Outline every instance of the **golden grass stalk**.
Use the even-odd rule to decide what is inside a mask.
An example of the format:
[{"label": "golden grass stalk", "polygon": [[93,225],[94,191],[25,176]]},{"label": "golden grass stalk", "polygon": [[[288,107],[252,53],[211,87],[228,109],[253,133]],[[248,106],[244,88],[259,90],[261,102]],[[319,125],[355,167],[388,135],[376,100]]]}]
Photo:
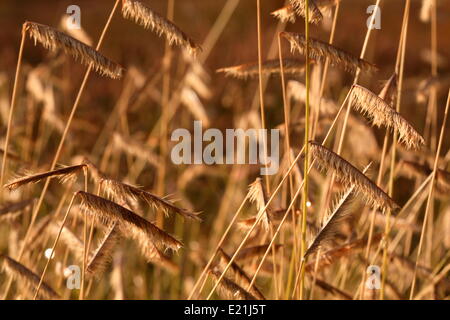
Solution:
[{"label": "golden grass stalk", "polygon": [[[316,24],[321,21],[323,17],[322,14],[315,3],[315,1],[311,0],[306,1],[304,0],[289,0],[290,4],[297,15],[302,17],[307,18],[308,22],[310,23],[314,23]],[[308,11],[308,18],[307,16],[306,12]]]},{"label": "golden grass stalk", "polygon": [[214,252],[211,256],[206,265],[203,269],[201,273],[188,296],[188,300],[191,300],[200,284],[200,283],[204,277],[206,282],[207,277],[207,273],[210,269],[219,250],[225,241],[225,240],[232,228],[239,215],[243,209],[248,199],[248,194],[242,201],[238,209],[237,209],[228,226],[218,242],[215,248]]},{"label": "golden grass stalk", "polygon": [[[279,32],[277,37],[278,53],[281,77],[281,84],[283,103],[284,122],[283,123],[285,146],[285,153],[284,158],[281,164],[281,172],[285,172],[289,167],[294,156],[293,150],[291,146],[290,136],[291,132],[290,133],[291,114],[290,103],[286,86],[285,71],[285,64],[283,60],[281,37]],[[296,166],[292,175],[289,176],[289,193],[293,195],[294,189],[294,181],[299,181],[303,180],[299,167]],[[291,211],[293,236],[293,251],[297,253],[297,246],[298,242],[297,235],[295,214],[294,209]],[[276,247],[272,245],[272,251],[274,257],[276,253]],[[309,68],[305,67],[305,74],[309,76]],[[280,279],[283,279],[283,267],[281,267]],[[296,264],[297,255],[293,255],[294,264]],[[276,268],[275,263],[273,263],[274,271]],[[309,63],[308,59],[306,59],[305,63]],[[273,256],[271,261],[274,261]]]},{"label": "golden grass stalk", "polygon": [[104,236],[99,245],[95,251],[92,255],[87,265],[87,272],[90,276],[94,276],[99,277],[106,269],[109,265],[112,260],[112,255],[115,248],[120,238],[117,225],[115,222],[109,229]]},{"label": "golden grass stalk", "polygon": [[310,142],[311,151],[320,169],[330,169],[334,171],[340,181],[344,184],[350,187],[355,184],[355,189],[363,195],[368,204],[374,207],[385,209],[395,210],[400,207],[380,188],[360,171],[347,161],[332,151],[323,146],[314,142]]},{"label": "golden grass stalk", "polygon": [[[261,1],[257,0],[256,3],[257,28],[257,47],[258,57],[259,87],[258,85],[259,98],[261,129],[266,130],[265,107],[264,86],[264,82],[262,69],[263,57],[262,47],[263,43],[262,41],[261,18]],[[270,185],[269,176],[265,174],[265,183],[266,189],[270,194]],[[264,143],[263,153],[265,159],[267,157],[267,148]]]},{"label": "golden grass stalk", "polygon": [[[10,158],[9,145],[12,132],[13,117],[14,115],[17,103],[20,75],[21,73],[23,56],[26,34],[25,28],[23,25],[21,35],[21,40],[19,49],[18,60],[16,67],[15,77],[14,82],[11,103],[9,110],[7,126],[5,139],[4,146],[2,150],[3,155],[2,160],[2,164],[0,176],[0,186],[2,186],[7,172],[7,159]],[[5,298],[9,289],[10,285],[13,281],[9,280],[9,285],[7,285],[7,290],[5,290]],[[0,192],[0,199],[3,199],[3,192]]]},{"label": "golden grass stalk", "polygon": [[244,289],[233,281],[226,277],[222,276],[221,272],[216,270],[208,271],[212,276],[217,283],[218,281],[218,287],[220,294],[221,294],[229,299],[234,300],[257,300],[252,294]]},{"label": "golden grass stalk", "polygon": [[[271,195],[268,201],[264,210],[267,209],[268,205],[272,202],[275,196],[280,189],[294,167],[299,160],[302,155],[306,153],[306,150],[309,144],[305,144],[302,148],[293,161],[290,167],[287,171],[283,176],[281,180]],[[256,228],[260,220],[261,219],[257,219],[253,225],[243,238],[231,259],[233,261],[244,246],[246,242],[250,237],[252,233]],[[323,141],[323,143],[327,142],[330,135],[336,124],[337,120],[341,113],[348,99],[349,95],[348,93],[332,124],[328,131],[326,136]],[[300,193],[305,182],[303,180],[301,184],[294,195],[290,205],[288,209],[285,209],[289,212]],[[286,213],[277,230],[272,238],[271,243],[272,244],[279,233],[282,225],[286,219],[288,215]],[[207,298],[209,300],[217,287],[218,283],[212,288]],[[260,269],[264,261],[265,256],[267,256],[269,250],[267,250],[265,255],[262,260],[258,269]],[[225,269],[225,273],[231,264],[229,263]],[[305,172],[308,172],[312,167],[308,167]],[[252,281],[256,280],[256,274],[255,274]],[[302,221],[302,225],[307,223]],[[225,276],[223,272],[221,277]],[[304,201],[304,205],[306,205],[306,201]]]},{"label": "golden grass stalk", "polygon": [[25,185],[32,183],[38,183],[45,179],[58,177],[62,184],[73,180],[78,173],[82,170],[86,168],[85,163],[80,165],[70,166],[59,169],[36,174],[28,174],[21,177],[15,179],[4,186],[10,190],[15,190]]},{"label": "golden grass stalk", "polygon": [[[360,58],[356,57],[349,53],[333,45],[311,38],[309,41],[309,58],[319,61],[325,62],[328,57],[330,65],[342,68],[348,72],[354,73],[358,70],[368,73],[375,73],[378,69],[375,65]],[[282,32],[282,36],[286,38],[290,43],[292,53],[297,51],[302,54],[306,54],[306,40],[305,36],[297,33],[287,32]]]},{"label": "golden grass stalk", "polygon": [[399,141],[409,149],[418,149],[425,144],[423,137],[418,133],[408,121],[404,118],[384,100],[374,93],[363,87],[355,84],[352,88],[351,100],[354,108],[370,118],[373,124],[378,127],[384,126],[390,129],[397,131],[399,136]]},{"label": "golden grass stalk", "polygon": [[[244,64],[228,67],[218,69],[216,72],[223,73],[227,76],[235,78],[244,80],[257,78],[259,74],[259,67],[258,62]],[[300,75],[304,74],[305,70],[305,65],[303,61],[296,59],[283,59],[284,73],[290,75]],[[261,66],[262,72],[265,76],[275,75],[279,75],[281,71],[280,66],[280,62],[278,58],[273,60],[269,60],[263,61]]]},{"label": "golden grass stalk", "polygon": [[[248,291],[255,297],[259,300],[265,300],[264,296],[261,292],[255,285],[251,285],[251,279],[243,269],[236,263],[232,262],[229,270],[230,270],[237,280],[242,286],[250,286]],[[221,247],[218,251],[220,259],[220,264],[226,266],[231,260],[231,258]]]},{"label": "golden grass stalk", "polygon": [[174,44],[187,50],[191,55],[195,55],[203,49],[196,43],[177,26],[172,22],[154,11],[140,1],[132,0],[122,0],[122,13],[124,18],[131,20],[137,24],[153,31],[159,35],[159,36],[164,35],[170,44]]},{"label": "golden grass stalk", "polygon": [[434,162],[431,182],[429,187],[429,191],[426,206],[419,243],[417,253],[415,267],[411,289],[409,297],[411,301],[414,297],[414,295],[416,282],[417,272],[422,251],[425,235],[426,227],[429,219],[430,213],[433,209],[432,204],[434,196],[435,184],[437,174],[439,159],[444,140],[446,127],[448,118],[448,114],[450,106],[450,90],[449,90],[445,109],[443,121],[441,126],[441,130],[440,134]]},{"label": "golden grass stalk", "polygon": [[[3,258],[4,261],[3,266],[4,271],[12,277],[12,278],[17,280],[31,291],[36,289],[38,286],[40,281],[40,277],[35,273],[26,267],[24,265],[9,257],[4,255],[0,255],[0,258]],[[42,299],[60,299],[60,297],[55,290],[51,288],[48,284],[42,282],[40,291],[38,297]]]},{"label": "golden grass stalk", "polygon": [[113,79],[119,79],[122,77],[123,69],[120,65],[114,62],[93,48],[70,36],[51,27],[33,22],[25,22],[24,27],[30,36],[36,43],[39,42],[47,49],[52,51],[61,50],[88,66],[92,64],[92,68],[101,75],[109,77]]},{"label": "golden grass stalk", "polygon": [[[270,204],[273,200],[275,196],[280,189],[294,167],[304,153],[307,148],[308,144],[303,146],[303,147],[292,162],[291,166],[283,176],[281,180],[271,195],[264,209],[265,210]],[[259,223],[260,219],[256,219],[254,224],[247,232],[243,239],[240,243],[233,256],[230,261],[234,261],[240,250],[242,250],[246,242],[250,237],[252,233],[256,228],[258,223]],[[326,136],[323,141],[323,143],[327,142],[331,132],[334,128],[336,124],[337,120],[341,113],[348,99],[349,95],[348,93],[332,124],[328,131]],[[303,186],[305,182],[303,180],[293,197],[289,207],[286,211],[288,213],[291,208],[299,195],[301,190],[304,190]],[[274,247],[272,245],[276,237],[279,233],[282,226],[288,215],[286,213],[272,238],[270,247]],[[207,298],[209,300],[217,287],[218,283],[217,282],[210,292]],[[258,269],[260,269],[269,250],[267,250]],[[306,172],[310,171],[311,167],[306,168]],[[230,265],[230,262],[225,269],[225,273]],[[256,272],[252,281],[256,279]],[[304,223],[302,220],[302,224],[306,224],[306,220]],[[222,273],[221,278],[225,275]],[[304,205],[306,205],[306,201],[304,201]]]},{"label": "golden grass stalk", "polygon": [[150,242],[159,247],[166,247],[176,251],[182,247],[181,243],[170,235],[142,217],[127,209],[109,200],[103,198],[80,190],[77,194],[80,197],[81,201],[80,207],[97,221],[102,223],[109,222],[119,222],[119,228],[122,233],[131,238],[141,243]]}]

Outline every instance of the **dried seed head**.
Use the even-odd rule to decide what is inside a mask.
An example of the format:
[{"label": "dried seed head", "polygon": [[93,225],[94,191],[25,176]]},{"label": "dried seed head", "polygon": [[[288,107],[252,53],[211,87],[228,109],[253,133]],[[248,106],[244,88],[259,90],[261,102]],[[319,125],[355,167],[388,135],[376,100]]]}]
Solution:
[{"label": "dried seed head", "polygon": [[354,108],[370,118],[373,124],[378,127],[384,126],[390,129],[398,131],[399,137],[399,141],[409,149],[418,149],[425,144],[423,137],[414,129],[412,125],[390,106],[387,102],[371,91],[359,85],[353,85],[350,100]]},{"label": "dried seed head", "polygon": [[[309,38],[309,58],[319,61],[324,61],[328,58],[331,65],[343,68],[345,71],[354,73],[359,69],[364,72],[371,73],[377,71],[377,68],[372,64],[362,59],[356,57],[339,48],[319,40]],[[305,36],[297,33],[283,32],[280,34],[285,37],[289,42],[291,46],[291,51],[293,52],[297,51],[302,54],[305,54],[306,50],[306,40]]]},{"label": "dried seed head", "polygon": [[87,267],[87,271],[89,275],[98,277],[104,272],[112,260],[112,255],[115,248],[120,238],[119,231],[116,223],[114,223],[109,229],[104,236],[99,245],[95,251],[92,255],[88,263]]},{"label": "dried seed head", "polygon": [[[321,21],[323,17],[314,0],[309,0],[308,3],[309,22],[312,23],[316,24]],[[291,6],[298,16],[305,17],[306,13],[306,1],[304,0],[289,0]]]},{"label": "dried seed head", "polygon": [[153,194],[140,188],[118,181],[107,176],[98,169],[93,163],[86,159],[84,161],[89,168],[95,181],[103,186],[109,197],[120,203],[128,203],[135,204],[139,199],[144,201],[149,205],[159,210],[163,210],[165,213],[172,212],[180,215],[186,218],[201,221],[197,213],[191,212],[183,208],[178,207],[168,200]]},{"label": "dried seed head", "polygon": [[[247,274],[236,262],[232,261],[230,256],[221,248],[219,248],[218,252],[220,259],[220,263],[225,267],[231,262],[229,270],[230,270],[236,279],[238,283],[244,287],[248,287],[251,283],[251,278]],[[253,295],[259,300],[265,300],[265,297],[255,285],[252,285],[248,291]]]},{"label": "dried seed head", "polygon": [[398,205],[381,189],[361,172],[347,161],[332,151],[321,145],[315,142],[310,142],[311,152],[320,169],[330,169],[334,171],[338,179],[349,187],[355,185],[355,190],[361,193],[364,197],[367,203],[374,207],[393,210],[397,209]]},{"label": "dried seed head", "polygon": [[288,23],[286,22],[295,23],[296,19],[296,15],[294,10],[292,6],[290,5],[288,5],[284,7],[270,13],[274,16],[274,17],[278,19],[283,23]]},{"label": "dried seed head", "polygon": [[65,183],[70,181],[74,179],[78,173],[86,167],[87,166],[84,164],[72,166],[62,168],[37,174],[29,174],[17,178],[5,185],[4,187],[9,189],[10,191],[31,183],[37,183],[45,179],[50,178],[56,177],[60,179],[61,183]]},{"label": "dried seed head", "polygon": [[269,229],[270,219],[269,212],[269,208],[263,212],[261,211],[265,208],[268,201],[266,192],[262,182],[261,178],[258,178],[250,185],[248,193],[249,201],[256,204],[258,212],[257,220],[262,215],[262,222],[265,229],[267,230]]},{"label": "dried seed head", "polygon": [[59,49],[79,60],[86,65],[92,65],[93,69],[100,74],[114,79],[118,79],[122,77],[123,69],[120,65],[112,61],[91,47],[81,42],[70,36],[51,27],[33,22],[26,22],[24,25],[24,29],[36,43],[37,42],[41,43],[46,49],[53,51]]},{"label": "dried seed head", "polygon": [[80,208],[86,212],[99,222],[104,223],[118,222],[120,231],[125,235],[141,243],[151,242],[158,247],[166,247],[173,250],[177,250],[182,247],[181,243],[170,235],[142,217],[127,209],[109,200],[81,191],[77,193],[81,200]]},{"label": "dried seed head", "polygon": [[[219,283],[218,288],[221,294],[230,299],[245,300],[257,300],[252,294],[244,289],[233,281],[225,277],[223,277]],[[209,272],[216,281],[220,280],[221,273],[216,270],[210,270]]]},{"label": "dried seed head", "polygon": [[125,19],[129,19],[142,26],[155,32],[160,36],[164,34],[170,44],[174,44],[187,50],[192,55],[196,55],[202,48],[189,37],[177,26],[172,22],[158,14],[141,2],[134,0],[122,0],[122,13]]},{"label": "dried seed head", "polygon": [[[252,79],[259,77],[259,67],[257,62],[245,64],[229,67],[219,69],[215,72],[223,73],[227,76],[245,80],[249,78]],[[300,75],[304,74],[305,70],[305,66],[304,62],[296,59],[283,59],[283,70],[286,75]],[[281,71],[279,59],[273,60],[267,60],[262,63],[262,73],[268,76],[273,75],[279,75]]]},{"label": "dried seed head", "polygon": [[[28,290],[34,293],[36,290],[40,282],[40,277],[35,273],[20,263],[13,259],[7,256],[1,255],[0,254],[0,258],[3,258],[4,261],[3,266],[4,271],[12,277],[28,288]],[[42,299],[60,299],[60,297],[47,283],[43,282],[41,285],[38,297]]]},{"label": "dried seed head", "polygon": [[350,197],[355,188],[356,187],[352,186],[342,195],[334,206],[333,210],[329,217],[313,240],[310,244],[307,250],[304,255],[305,260],[319,249],[329,244],[333,240],[338,228],[341,224],[349,215],[350,213],[347,206],[350,201]]}]

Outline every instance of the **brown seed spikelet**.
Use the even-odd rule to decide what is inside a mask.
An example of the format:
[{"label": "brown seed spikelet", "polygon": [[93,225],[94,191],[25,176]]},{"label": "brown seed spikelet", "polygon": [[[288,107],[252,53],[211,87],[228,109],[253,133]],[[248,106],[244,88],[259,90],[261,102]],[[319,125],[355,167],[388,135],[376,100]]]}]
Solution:
[{"label": "brown seed spikelet", "polygon": [[[331,65],[338,67],[342,67],[345,71],[353,73],[359,69],[364,72],[371,73],[377,71],[377,68],[372,64],[362,59],[358,58],[343,50],[327,43],[311,38],[309,41],[309,58],[318,61],[324,61],[328,58]],[[297,33],[283,32],[280,34],[285,37],[289,42],[291,46],[291,51],[293,52],[297,51],[304,55],[306,47],[306,40],[305,36]]]},{"label": "brown seed spikelet", "polygon": [[138,241],[139,248],[142,254],[150,264],[151,263],[155,264],[163,268],[173,274],[179,273],[179,266],[172,261],[151,242],[145,241]]},{"label": "brown seed spikelet", "polygon": [[268,230],[270,223],[270,208],[263,212],[262,211],[266,206],[267,201],[268,203],[268,198],[261,178],[258,178],[250,185],[248,193],[249,201],[256,204],[256,207],[258,211],[257,220],[262,215],[262,223],[265,229]]},{"label": "brown seed spikelet", "polygon": [[86,167],[86,165],[82,164],[73,166],[65,167],[51,171],[35,174],[28,174],[24,176],[15,179],[4,186],[10,190],[14,190],[22,186],[32,183],[37,183],[45,179],[49,178],[58,177],[62,183],[68,182],[74,178],[76,174]]},{"label": "brown seed spikelet", "polygon": [[[29,290],[34,292],[37,288],[40,281],[40,277],[32,271],[20,263],[13,259],[7,256],[0,254],[0,258],[3,258],[4,261],[3,266],[4,271],[22,284],[26,286]],[[60,299],[60,297],[47,283],[43,282],[40,289],[38,296],[41,299]]]},{"label": "brown seed spikelet", "polygon": [[[226,297],[233,300],[257,300],[253,295],[244,289],[233,281],[225,277],[223,277],[218,286],[220,293]],[[215,280],[216,282],[220,279],[221,273],[216,270],[210,270],[209,272]]]},{"label": "brown seed spikelet", "polygon": [[307,259],[311,254],[315,253],[318,249],[323,247],[332,241],[335,235],[340,224],[347,218],[350,213],[346,207],[350,200],[350,197],[355,188],[353,186],[345,192],[335,205],[333,210],[329,217],[311,243],[306,251],[304,255],[304,259]]},{"label": "brown seed spikelet", "polygon": [[[360,238],[362,239],[357,239],[350,242],[324,252],[321,255],[318,262],[317,271],[319,271],[326,267],[331,265],[341,258],[349,256],[356,253],[361,250],[364,249],[367,243],[367,238]],[[312,261],[306,264],[306,272],[314,272],[315,268],[316,261]],[[381,232],[372,236],[372,244],[375,245],[381,240],[383,235]]]},{"label": "brown seed spikelet", "polygon": [[[230,266],[230,270],[236,278],[238,282],[244,286],[244,287],[248,287],[251,283],[251,278],[247,274],[238,264],[233,261]],[[225,266],[229,264],[232,258],[221,248],[219,248],[219,254],[221,265]],[[259,300],[265,300],[265,297],[263,295],[255,285],[252,285],[249,292],[253,295]]]},{"label": "brown seed spikelet", "polygon": [[310,142],[311,153],[317,162],[320,169],[332,169],[336,174],[338,179],[349,187],[355,184],[355,189],[363,195],[367,203],[374,207],[395,210],[399,207],[387,194],[355,167],[347,161],[332,151],[321,145],[315,142]]},{"label": "brown seed spikelet", "polygon": [[119,222],[119,227],[122,233],[140,243],[151,242],[160,247],[166,247],[173,250],[177,250],[182,247],[181,243],[170,235],[157,227],[153,224],[140,216],[129,210],[109,200],[79,190],[77,194],[81,199],[81,208],[100,222]]},{"label": "brown seed spikelet", "polygon": [[157,265],[173,274],[176,274],[180,272],[180,267],[177,265],[167,256],[151,243],[147,242],[140,247],[142,253],[147,260],[147,261]]},{"label": "brown seed spikelet", "polygon": [[[291,4],[288,4],[288,5],[270,13],[274,16],[274,17],[280,20],[281,22],[286,23],[286,22],[295,23],[296,19],[296,13]],[[337,4],[340,0],[315,0],[314,2],[316,6],[319,10],[320,12],[323,8],[325,10],[332,6]],[[311,3],[309,6],[311,7]],[[304,14],[301,15],[304,16]],[[311,22],[311,17],[310,20]]]},{"label": "brown seed spikelet", "polygon": [[[338,233],[338,229],[342,222],[349,218],[351,212],[350,212],[348,207],[354,193],[355,189],[355,185],[352,185],[349,189],[340,196],[334,205],[332,210],[328,217],[328,218],[318,232],[313,240],[310,244],[304,255],[305,260],[312,254],[316,252],[320,248],[322,248],[327,245],[335,239]],[[369,168],[368,166],[363,170],[362,174],[365,174]]]},{"label": "brown seed spikelet", "polygon": [[167,212],[173,212],[190,219],[200,221],[202,220],[198,217],[198,213],[194,213],[182,208],[179,208],[169,201],[142,189],[116,180],[109,177],[104,174],[91,162],[86,159],[84,161],[88,166],[93,177],[96,182],[101,184],[104,187],[107,194],[118,202],[123,203],[130,202],[135,203],[139,198],[157,209]]},{"label": "brown seed spikelet", "polygon": [[354,85],[351,90],[352,91],[350,99],[352,102],[354,108],[370,118],[373,124],[378,127],[384,126],[390,129],[398,131],[399,136],[399,141],[409,149],[418,149],[426,143],[423,138],[412,126],[412,125],[397,112],[384,100],[374,93],[363,87],[358,85]]},{"label": "brown seed spikelet", "polygon": [[286,23],[286,22],[295,23],[296,19],[296,15],[291,5],[288,5],[275,11],[271,12],[271,15],[280,20],[281,22]]},{"label": "brown seed spikelet", "polygon": [[120,238],[118,230],[117,223],[114,223],[108,230],[95,251],[92,255],[88,263],[87,267],[87,271],[90,276],[100,276],[106,269],[112,260],[112,254],[114,249]]},{"label": "brown seed spikelet", "polygon": [[201,221],[197,213],[192,213],[185,209],[177,207],[170,202],[162,198],[136,187],[120,182],[110,179],[106,179],[108,180],[103,180],[102,184],[108,192],[112,195],[117,199],[119,199],[124,196],[130,199],[136,200],[138,198],[143,200],[148,203],[148,204],[166,212],[174,212],[186,218]]},{"label": "brown seed spikelet", "polygon": [[174,44],[187,50],[192,55],[196,55],[202,48],[189,37],[177,26],[173,23],[155,12],[140,1],[132,0],[122,0],[122,13],[125,18],[131,20],[147,29],[150,29],[160,36],[164,34],[170,44]]},{"label": "brown seed spikelet", "polygon": [[88,65],[92,65],[93,69],[100,74],[115,79],[119,79],[122,77],[123,69],[120,65],[112,61],[91,47],[81,42],[70,36],[51,27],[33,22],[25,22],[24,26],[24,30],[28,32],[31,38],[40,43],[47,49],[53,51],[60,49],[66,53],[72,55],[75,59],[80,60],[82,64]]},{"label": "brown seed spikelet", "polygon": [[[318,8],[313,0],[308,0],[309,20],[310,24],[311,22],[316,24],[321,21],[323,17],[322,14]],[[289,0],[290,4],[298,16],[305,17],[306,13],[306,4],[305,0]]]},{"label": "brown seed spikelet", "polygon": [[[249,78],[252,79],[258,77],[259,71],[258,62],[253,62],[255,63],[251,63],[234,66],[219,69],[215,72],[223,73],[227,76],[245,80]],[[287,75],[299,75],[303,74],[305,70],[305,66],[304,62],[296,59],[283,59],[283,63],[284,73]],[[278,59],[274,60],[267,60],[262,63],[262,73],[266,75],[280,74],[280,64]]]}]

